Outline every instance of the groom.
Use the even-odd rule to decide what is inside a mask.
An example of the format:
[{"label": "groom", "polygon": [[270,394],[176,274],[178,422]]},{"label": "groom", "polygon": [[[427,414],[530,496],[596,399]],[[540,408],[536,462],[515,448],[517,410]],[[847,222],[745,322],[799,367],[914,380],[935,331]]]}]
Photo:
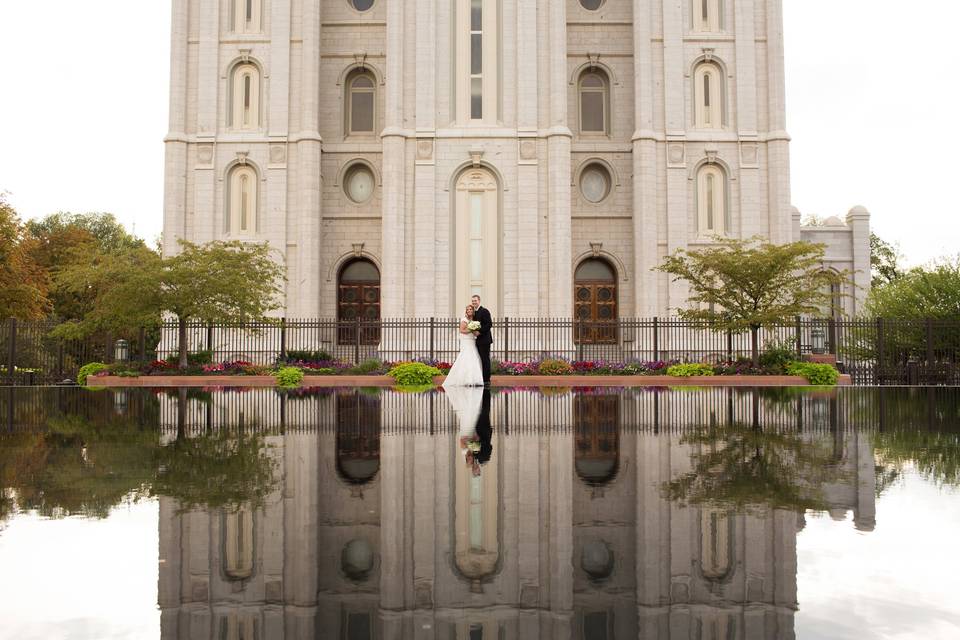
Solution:
[{"label": "groom", "polygon": [[490,351],[493,341],[491,332],[492,326],[492,319],[489,311],[485,308],[481,306],[481,300],[479,295],[473,295],[471,300],[474,311],[474,319],[481,324],[476,340],[476,345],[481,361],[484,386],[490,386]]}]

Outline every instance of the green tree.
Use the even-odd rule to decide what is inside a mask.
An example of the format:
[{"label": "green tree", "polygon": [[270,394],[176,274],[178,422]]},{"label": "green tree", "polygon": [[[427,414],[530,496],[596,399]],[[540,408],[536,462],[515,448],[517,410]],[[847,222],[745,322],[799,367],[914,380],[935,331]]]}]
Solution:
[{"label": "green tree", "polygon": [[893,245],[871,232],[870,239],[871,276],[871,287],[877,287],[891,283],[899,278],[903,274],[899,263],[902,257],[897,246]]},{"label": "green tree", "polygon": [[143,240],[132,235],[109,213],[94,213],[78,214],[66,212],[60,212],[26,223],[29,240],[29,251],[34,260],[50,274],[54,285],[50,294],[53,313],[59,318],[65,320],[79,320],[92,309],[95,298],[95,290],[90,289],[67,288],[58,284],[57,276],[61,270],[69,268],[76,263],[82,263],[95,260],[100,256],[116,256],[131,252],[139,253],[149,251]]},{"label": "green tree", "polygon": [[8,318],[33,319],[43,317],[51,307],[47,297],[48,279],[46,272],[31,256],[24,238],[24,229],[15,210],[6,200],[4,194],[0,193],[0,320]]},{"label": "green tree", "polygon": [[680,250],[665,259],[657,269],[689,284],[688,308],[677,310],[683,319],[708,322],[717,331],[750,332],[753,363],[759,367],[759,331],[761,327],[785,322],[798,315],[819,314],[831,306],[830,285],[835,282],[849,282],[847,273],[829,272],[823,268],[824,246],[801,241],[780,245],[757,238],[742,240],[717,238],[711,246],[702,249]]},{"label": "green tree", "polygon": [[866,308],[869,315],[874,317],[895,318],[920,318],[953,319],[960,318],[960,255],[952,259],[942,260],[926,267],[917,267],[909,270],[896,279],[873,288],[868,297]]},{"label": "green tree", "polygon": [[99,254],[92,259],[63,270],[58,277],[59,283],[71,290],[95,290],[94,308],[79,322],[64,324],[58,332],[62,335],[86,335],[102,329],[117,329],[140,326],[166,313],[176,316],[179,325],[180,367],[186,367],[189,348],[187,326],[190,321],[240,323],[262,320],[269,311],[279,308],[285,269],[270,258],[268,245],[233,242],[214,242],[201,246],[181,241],[179,254],[165,258],[139,250],[131,250],[116,256]]}]

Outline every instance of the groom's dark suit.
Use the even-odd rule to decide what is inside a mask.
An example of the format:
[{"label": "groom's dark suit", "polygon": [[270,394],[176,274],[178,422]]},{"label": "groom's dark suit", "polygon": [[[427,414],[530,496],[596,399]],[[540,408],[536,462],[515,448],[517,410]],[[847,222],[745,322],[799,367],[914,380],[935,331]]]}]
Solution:
[{"label": "groom's dark suit", "polygon": [[490,385],[490,352],[493,341],[491,330],[492,328],[492,319],[489,311],[481,305],[475,312],[474,319],[481,324],[479,334],[476,339],[476,346],[480,356],[482,368],[484,385]]}]

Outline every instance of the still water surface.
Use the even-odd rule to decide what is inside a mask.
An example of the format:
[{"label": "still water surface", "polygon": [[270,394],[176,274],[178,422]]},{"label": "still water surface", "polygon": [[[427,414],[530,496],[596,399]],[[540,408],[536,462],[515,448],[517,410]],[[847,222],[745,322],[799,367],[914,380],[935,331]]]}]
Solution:
[{"label": "still water surface", "polygon": [[579,639],[960,638],[960,599],[955,596],[960,530],[960,393],[954,389],[843,389],[832,392],[781,389],[527,390],[412,394],[331,389],[288,396],[266,391],[87,391],[75,389],[0,389],[0,638],[87,638],[260,640],[265,639]]}]

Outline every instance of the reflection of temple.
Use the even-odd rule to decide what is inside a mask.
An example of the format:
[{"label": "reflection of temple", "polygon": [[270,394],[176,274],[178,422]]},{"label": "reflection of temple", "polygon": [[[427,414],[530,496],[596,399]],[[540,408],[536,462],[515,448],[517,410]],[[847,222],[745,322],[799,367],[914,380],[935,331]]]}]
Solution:
[{"label": "reflection of temple", "polygon": [[[678,423],[686,399],[681,393],[554,397],[515,392],[493,398],[494,454],[478,476],[467,466],[443,396],[337,395],[300,400],[285,408],[286,435],[270,436],[282,481],[263,508],[179,514],[171,499],[160,500],[160,599],[164,639],[414,639],[458,640],[663,638],[746,639],[792,638],[797,596],[796,536],[803,519],[791,511],[760,509],[746,516],[707,507],[682,507],[663,498],[661,484],[690,469],[691,447],[665,425]],[[847,477],[825,488],[834,515],[853,508],[858,529],[873,527],[873,475],[868,438],[853,430],[806,436],[827,441]],[[749,424],[752,402],[717,393],[713,410],[702,396],[695,422],[732,415]],[[310,416],[327,426],[302,432],[289,424]],[[230,402],[249,403],[244,415],[256,415],[260,400],[248,393]],[[807,415],[829,400],[807,399]],[[650,403],[655,403],[659,426],[652,429]],[[210,413],[227,417],[236,413],[217,407]]]}]

